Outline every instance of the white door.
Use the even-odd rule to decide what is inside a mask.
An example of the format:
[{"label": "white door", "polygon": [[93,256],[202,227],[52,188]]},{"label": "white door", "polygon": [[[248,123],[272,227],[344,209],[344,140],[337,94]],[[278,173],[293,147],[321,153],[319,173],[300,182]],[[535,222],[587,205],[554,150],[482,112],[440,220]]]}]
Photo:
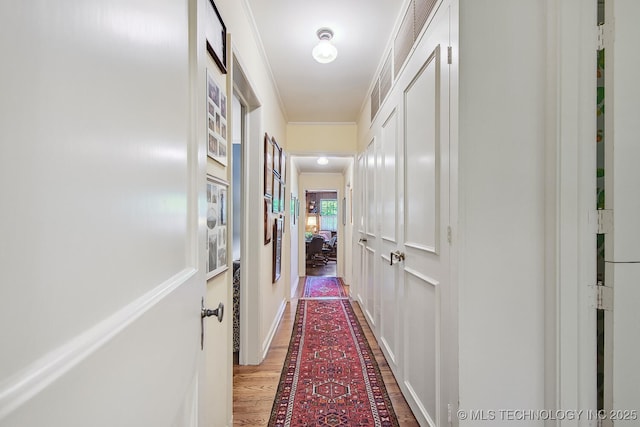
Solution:
[{"label": "white door", "polygon": [[364,194],[363,215],[364,219],[363,224],[363,232],[361,232],[362,255],[363,279],[361,298],[364,314],[372,329],[376,330],[377,324],[377,308],[378,300],[377,295],[378,291],[375,259],[376,257],[377,240],[376,189],[376,142],[374,138],[368,146],[363,159],[364,163],[363,186]]},{"label": "white door", "polygon": [[402,337],[401,358],[403,385],[414,413],[422,425],[440,426],[447,424],[447,363],[458,363],[451,359],[452,338],[446,332],[454,320],[451,305],[449,243],[449,81],[447,51],[449,41],[449,10],[440,10],[430,24],[425,37],[419,44],[417,52],[409,61],[398,84],[403,90],[402,100],[403,114],[401,124],[403,131],[399,172],[401,177],[397,182],[399,205],[397,209],[401,216],[396,254],[390,259],[398,270],[399,288],[397,292],[402,297],[401,323]]},{"label": "white door", "polygon": [[364,154],[359,154],[356,160],[355,175],[355,188],[353,204],[355,212],[355,218],[353,238],[354,240],[353,246],[354,246],[353,258],[354,266],[354,285],[350,292],[354,298],[358,300],[363,307],[364,305],[364,297],[363,288],[365,279],[364,262],[365,240],[364,233],[364,211],[365,207],[364,203],[365,185],[364,179],[365,167],[365,158]]},{"label": "white door", "polygon": [[640,14],[640,2],[629,0],[606,0],[605,23],[614,31],[606,48],[605,82],[606,110],[605,126],[607,151],[605,155],[606,161],[606,208],[613,210],[613,231],[606,236],[605,262],[605,285],[613,288],[613,383],[612,406],[616,419],[614,425],[638,425],[640,394],[639,388],[640,374],[638,367],[640,348],[638,337],[640,330],[640,316],[637,306],[640,299],[640,223],[640,199],[638,195],[640,148],[637,137],[640,133],[640,123],[637,118],[640,107],[640,89],[637,83],[637,73],[632,72],[640,67],[640,55],[636,45],[640,37],[640,29],[637,24]]},{"label": "white door", "polygon": [[380,270],[380,279],[378,283],[380,290],[380,311],[379,340],[382,349],[392,370],[398,373],[398,368],[401,342],[400,321],[403,310],[401,303],[400,284],[400,269],[395,266],[392,252],[397,251],[400,243],[399,238],[399,229],[401,225],[399,218],[401,211],[399,204],[401,200],[398,185],[398,166],[401,161],[401,146],[398,140],[398,110],[394,108],[382,125],[380,140],[380,164],[378,172],[380,176],[380,245],[381,249],[379,254]]},{"label": "white door", "polygon": [[0,334],[3,342],[0,354],[0,425],[4,427],[197,426],[200,348],[200,305],[204,290],[203,254],[204,240],[198,215],[198,201],[203,199],[204,175],[198,174],[198,146],[191,132],[193,120],[190,116],[189,4],[188,0],[110,0],[70,0],[63,2],[0,2],[0,44],[3,54],[0,105],[0,240]]}]

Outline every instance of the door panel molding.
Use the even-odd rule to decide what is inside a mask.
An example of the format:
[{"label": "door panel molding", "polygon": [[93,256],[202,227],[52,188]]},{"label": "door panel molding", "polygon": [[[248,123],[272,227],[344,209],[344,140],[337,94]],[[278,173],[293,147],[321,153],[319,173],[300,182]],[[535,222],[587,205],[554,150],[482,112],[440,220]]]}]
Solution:
[{"label": "door panel molding", "polygon": [[186,268],[165,282],[146,293],[95,325],[61,346],[50,351],[21,370],[19,374],[12,377],[5,382],[0,390],[0,420],[18,408],[48,387],[55,381],[73,369],[116,337],[119,333],[127,328],[166,298],[178,288],[187,283],[199,270],[192,268]]},{"label": "door panel molding", "polygon": [[[435,416],[436,425],[440,425],[441,377],[441,315],[442,311],[441,302],[440,282],[410,268],[404,267],[405,300],[404,325],[405,334],[404,339],[404,382],[421,410],[424,417],[432,420]],[[418,342],[410,337],[419,336],[425,337],[424,341]]]},{"label": "door panel molding", "polygon": [[[380,184],[382,193],[380,197],[381,221],[380,220],[381,239],[396,243],[398,234],[398,211],[397,207],[398,203],[397,184],[398,177],[397,173],[398,149],[398,142],[397,109],[394,108],[382,126],[381,132],[380,163],[380,171],[381,175]],[[389,196],[393,194],[393,198]]]},{"label": "door panel molding", "polygon": [[414,242],[405,242],[405,244],[404,244],[407,248],[411,248],[420,251],[426,252],[435,255],[439,255],[439,254],[435,247],[422,245]]},{"label": "door panel molding", "polygon": [[[440,243],[440,169],[440,135],[441,105],[440,88],[441,82],[440,45],[438,44],[406,88],[404,92],[404,158],[405,172],[404,176],[405,204],[404,208],[405,244],[424,249],[438,254]],[[416,208],[427,214],[425,218],[406,218],[407,213],[411,211],[411,204],[417,204]],[[419,173],[420,180],[416,179]],[[415,170],[416,176],[412,176]]]}]

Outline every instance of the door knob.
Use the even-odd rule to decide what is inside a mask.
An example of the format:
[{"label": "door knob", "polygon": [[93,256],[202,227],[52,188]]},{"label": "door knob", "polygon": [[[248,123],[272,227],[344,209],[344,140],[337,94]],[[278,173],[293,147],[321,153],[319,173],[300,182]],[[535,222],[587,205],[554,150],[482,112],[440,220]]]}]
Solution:
[{"label": "door knob", "polygon": [[204,297],[202,297],[201,302],[201,351],[204,347],[204,321],[205,317],[209,317],[213,316],[217,317],[218,321],[222,323],[224,312],[224,304],[220,302],[218,308],[214,309],[204,309]]},{"label": "door knob", "polygon": [[222,323],[224,312],[224,304],[220,302],[218,308],[214,309],[208,309],[202,308],[201,318],[202,316],[202,318],[214,316],[217,317],[218,321]]},{"label": "door knob", "polygon": [[395,259],[399,261],[404,261],[406,255],[398,250],[395,251],[390,253],[390,265],[393,265],[394,258]]}]

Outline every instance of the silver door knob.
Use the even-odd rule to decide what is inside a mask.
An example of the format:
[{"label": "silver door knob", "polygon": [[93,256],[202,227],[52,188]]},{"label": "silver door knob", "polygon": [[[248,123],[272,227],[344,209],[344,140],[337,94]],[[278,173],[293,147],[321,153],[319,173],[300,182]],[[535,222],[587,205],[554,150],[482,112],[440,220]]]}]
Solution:
[{"label": "silver door knob", "polygon": [[216,316],[219,322],[222,322],[224,313],[224,304],[220,302],[218,308],[214,309],[208,309],[202,308],[201,318]]}]

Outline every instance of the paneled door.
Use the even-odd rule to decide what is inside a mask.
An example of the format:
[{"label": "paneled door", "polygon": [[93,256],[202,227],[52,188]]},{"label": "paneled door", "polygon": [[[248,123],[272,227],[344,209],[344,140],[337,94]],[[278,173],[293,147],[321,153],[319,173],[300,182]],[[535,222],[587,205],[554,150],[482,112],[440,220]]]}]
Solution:
[{"label": "paneled door", "polygon": [[[199,145],[191,130],[196,128],[189,106],[196,103],[188,94],[194,65],[189,62],[189,8],[196,3],[180,0],[141,1],[137,0],[71,0],[55,4],[44,2],[0,3],[0,43],[5,63],[0,101],[0,204],[2,208],[0,262],[0,426],[5,427],[32,427],[197,426],[201,355],[200,338],[201,300],[204,295],[204,231],[197,200],[204,200],[204,171],[199,165]],[[204,73],[197,88],[204,92]]]},{"label": "paneled door", "polygon": [[362,307],[364,307],[366,295],[364,285],[366,281],[366,273],[364,261],[365,259],[365,247],[367,242],[364,225],[365,219],[364,211],[366,208],[364,204],[366,189],[365,177],[366,163],[366,158],[364,153],[357,156],[356,171],[356,189],[354,205],[356,217],[354,237],[354,253],[353,257],[354,263],[354,268],[355,288],[353,292],[354,297],[359,301]]},{"label": "paneled door", "polygon": [[398,111],[395,107],[382,124],[380,140],[380,159],[378,171],[380,186],[380,242],[381,248],[379,256],[380,273],[379,287],[380,291],[380,324],[378,330],[380,345],[392,370],[396,373],[399,365],[400,348],[402,341],[400,331],[400,321],[402,313],[400,279],[401,270],[393,264],[396,260],[392,254],[398,250],[401,223],[399,216],[402,211],[398,205],[401,199],[398,186],[399,172],[398,166],[401,161],[402,148],[398,141]]},{"label": "paneled door", "polygon": [[[637,338],[640,327],[640,315],[638,309],[640,298],[640,223],[639,219],[640,203],[637,186],[640,181],[640,170],[637,165],[640,158],[640,145],[637,138],[640,133],[640,123],[637,119],[637,114],[640,109],[640,91],[633,70],[640,62],[640,55],[637,48],[640,32],[637,21],[640,16],[640,3],[627,0],[606,0],[605,20],[607,27],[605,31],[606,61],[605,70],[605,151],[605,170],[606,208],[610,213],[612,227],[606,238],[605,261],[605,285],[613,290],[613,307],[607,307],[605,314],[612,324],[612,344],[605,346],[605,387],[610,383],[607,376],[611,376],[611,395],[605,397],[605,410],[611,409],[606,424],[611,423],[616,426],[630,426],[639,424],[640,374],[638,363],[640,356],[640,343]],[[612,360],[609,364],[606,359]]]},{"label": "paneled door", "polygon": [[363,286],[362,293],[364,313],[373,330],[377,328],[378,306],[379,304],[376,267],[377,233],[376,175],[377,177],[376,164],[377,160],[376,145],[376,141],[374,138],[365,150],[364,163],[364,213],[364,231],[361,235],[361,241],[363,245]]},{"label": "paneled door", "polygon": [[[399,148],[395,153],[385,145],[384,156],[397,156],[398,169],[396,210],[400,225],[397,229],[383,225],[384,239],[388,244],[389,263],[399,271],[388,273],[398,276],[398,289],[384,289],[383,294],[387,299],[395,292],[401,300],[401,318],[383,324],[383,335],[390,336],[398,320],[402,334],[401,347],[397,347],[400,354],[402,385],[416,416],[422,425],[441,426],[447,423],[448,390],[447,363],[458,363],[451,359],[453,342],[447,331],[454,320],[451,304],[450,278],[449,167],[449,76],[447,56],[449,40],[449,11],[440,10],[428,27],[425,37],[418,45],[418,53],[410,59],[398,84],[403,90],[401,103],[402,113],[399,123],[403,131]],[[394,115],[382,129],[388,141],[393,138]],[[395,249],[391,244],[393,240],[398,240]],[[387,211],[387,203],[382,203],[382,209]],[[393,212],[388,214],[392,218],[397,214]],[[392,162],[385,160],[385,167]]]}]

